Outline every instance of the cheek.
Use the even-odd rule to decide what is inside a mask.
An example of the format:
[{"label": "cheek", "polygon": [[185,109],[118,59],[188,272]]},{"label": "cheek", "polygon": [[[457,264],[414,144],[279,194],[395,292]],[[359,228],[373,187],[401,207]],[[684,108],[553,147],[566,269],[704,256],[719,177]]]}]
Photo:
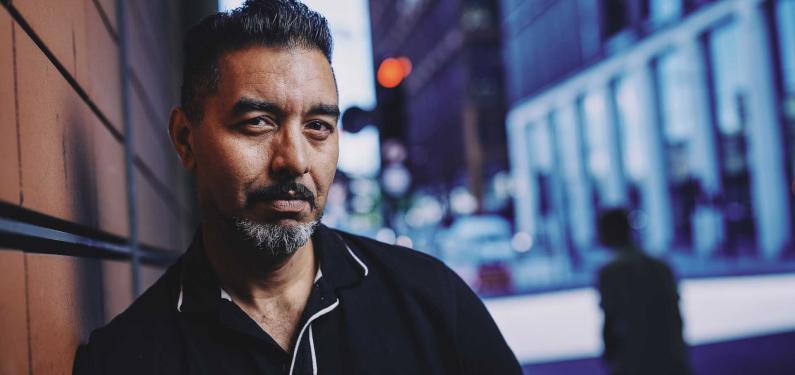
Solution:
[{"label": "cheek", "polygon": [[200,177],[205,191],[209,190],[217,204],[224,206],[231,204],[239,205],[245,202],[247,188],[251,181],[255,180],[260,171],[261,162],[266,156],[262,148],[255,148],[229,139],[206,143],[197,157],[197,173]]},{"label": "cheek", "polygon": [[330,186],[333,181],[336,171],[338,156],[338,148],[335,144],[334,147],[329,147],[329,150],[324,150],[318,158],[317,169],[317,183],[324,202]]}]

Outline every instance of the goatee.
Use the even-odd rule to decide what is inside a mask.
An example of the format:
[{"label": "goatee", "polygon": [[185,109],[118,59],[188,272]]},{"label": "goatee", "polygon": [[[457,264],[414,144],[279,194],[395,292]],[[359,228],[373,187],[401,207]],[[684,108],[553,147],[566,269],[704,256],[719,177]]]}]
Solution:
[{"label": "goatee", "polygon": [[284,225],[264,223],[259,223],[249,219],[243,218],[233,218],[233,228],[244,240],[260,251],[265,252],[269,255],[275,258],[285,258],[290,256],[310,240],[312,235],[320,222],[320,216],[317,219],[307,223],[300,223],[292,225]]}]

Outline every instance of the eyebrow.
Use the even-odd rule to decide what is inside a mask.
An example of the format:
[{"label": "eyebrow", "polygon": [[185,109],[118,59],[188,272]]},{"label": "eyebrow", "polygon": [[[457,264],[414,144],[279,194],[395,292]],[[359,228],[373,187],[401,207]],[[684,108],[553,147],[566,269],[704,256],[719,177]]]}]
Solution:
[{"label": "eyebrow", "polygon": [[[236,116],[255,111],[272,113],[280,117],[285,115],[286,111],[277,104],[270,102],[246,97],[242,97],[234,104],[232,111]],[[309,115],[313,115],[330,116],[336,118],[340,117],[340,110],[338,106],[333,104],[318,104],[313,106],[312,106],[306,114]]]},{"label": "eyebrow", "polygon": [[274,103],[245,97],[241,97],[234,105],[232,111],[236,115],[240,115],[255,111],[272,113],[278,116],[282,116],[284,113],[283,109]]},{"label": "eyebrow", "polygon": [[319,104],[310,108],[310,110],[306,113],[309,115],[315,115],[328,116],[336,118],[340,117],[340,110],[337,105],[327,104]]}]

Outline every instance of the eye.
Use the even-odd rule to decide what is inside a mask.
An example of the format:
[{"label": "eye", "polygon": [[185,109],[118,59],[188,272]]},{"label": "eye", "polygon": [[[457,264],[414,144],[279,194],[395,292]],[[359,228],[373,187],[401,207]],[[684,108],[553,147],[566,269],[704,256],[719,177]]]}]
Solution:
[{"label": "eye", "polygon": [[318,139],[322,140],[328,137],[334,130],[333,126],[323,121],[315,120],[306,123],[305,127],[310,134],[314,137]]},{"label": "eye", "polygon": [[242,125],[257,126],[263,126],[267,125],[267,123],[266,119],[262,116],[258,116],[244,121],[240,124]]},{"label": "eye", "polygon": [[238,123],[237,127],[244,132],[255,133],[263,132],[271,129],[271,128],[276,126],[272,120],[265,116],[259,116],[244,120]]}]

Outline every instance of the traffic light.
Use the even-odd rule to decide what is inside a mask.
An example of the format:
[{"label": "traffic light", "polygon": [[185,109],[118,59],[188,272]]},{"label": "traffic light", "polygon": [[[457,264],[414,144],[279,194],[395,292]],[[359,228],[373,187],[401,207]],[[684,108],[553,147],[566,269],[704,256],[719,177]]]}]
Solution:
[{"label": "traffic light", "polygon": [[382,141],[393,139],[404,141],[405,131],[405,115],[404,80],[411,72],[412,68],[410,60],[404,57],[390,57],[382,60],[378,67],[376,78],[378,84],[376,91],[380,133]]}]

